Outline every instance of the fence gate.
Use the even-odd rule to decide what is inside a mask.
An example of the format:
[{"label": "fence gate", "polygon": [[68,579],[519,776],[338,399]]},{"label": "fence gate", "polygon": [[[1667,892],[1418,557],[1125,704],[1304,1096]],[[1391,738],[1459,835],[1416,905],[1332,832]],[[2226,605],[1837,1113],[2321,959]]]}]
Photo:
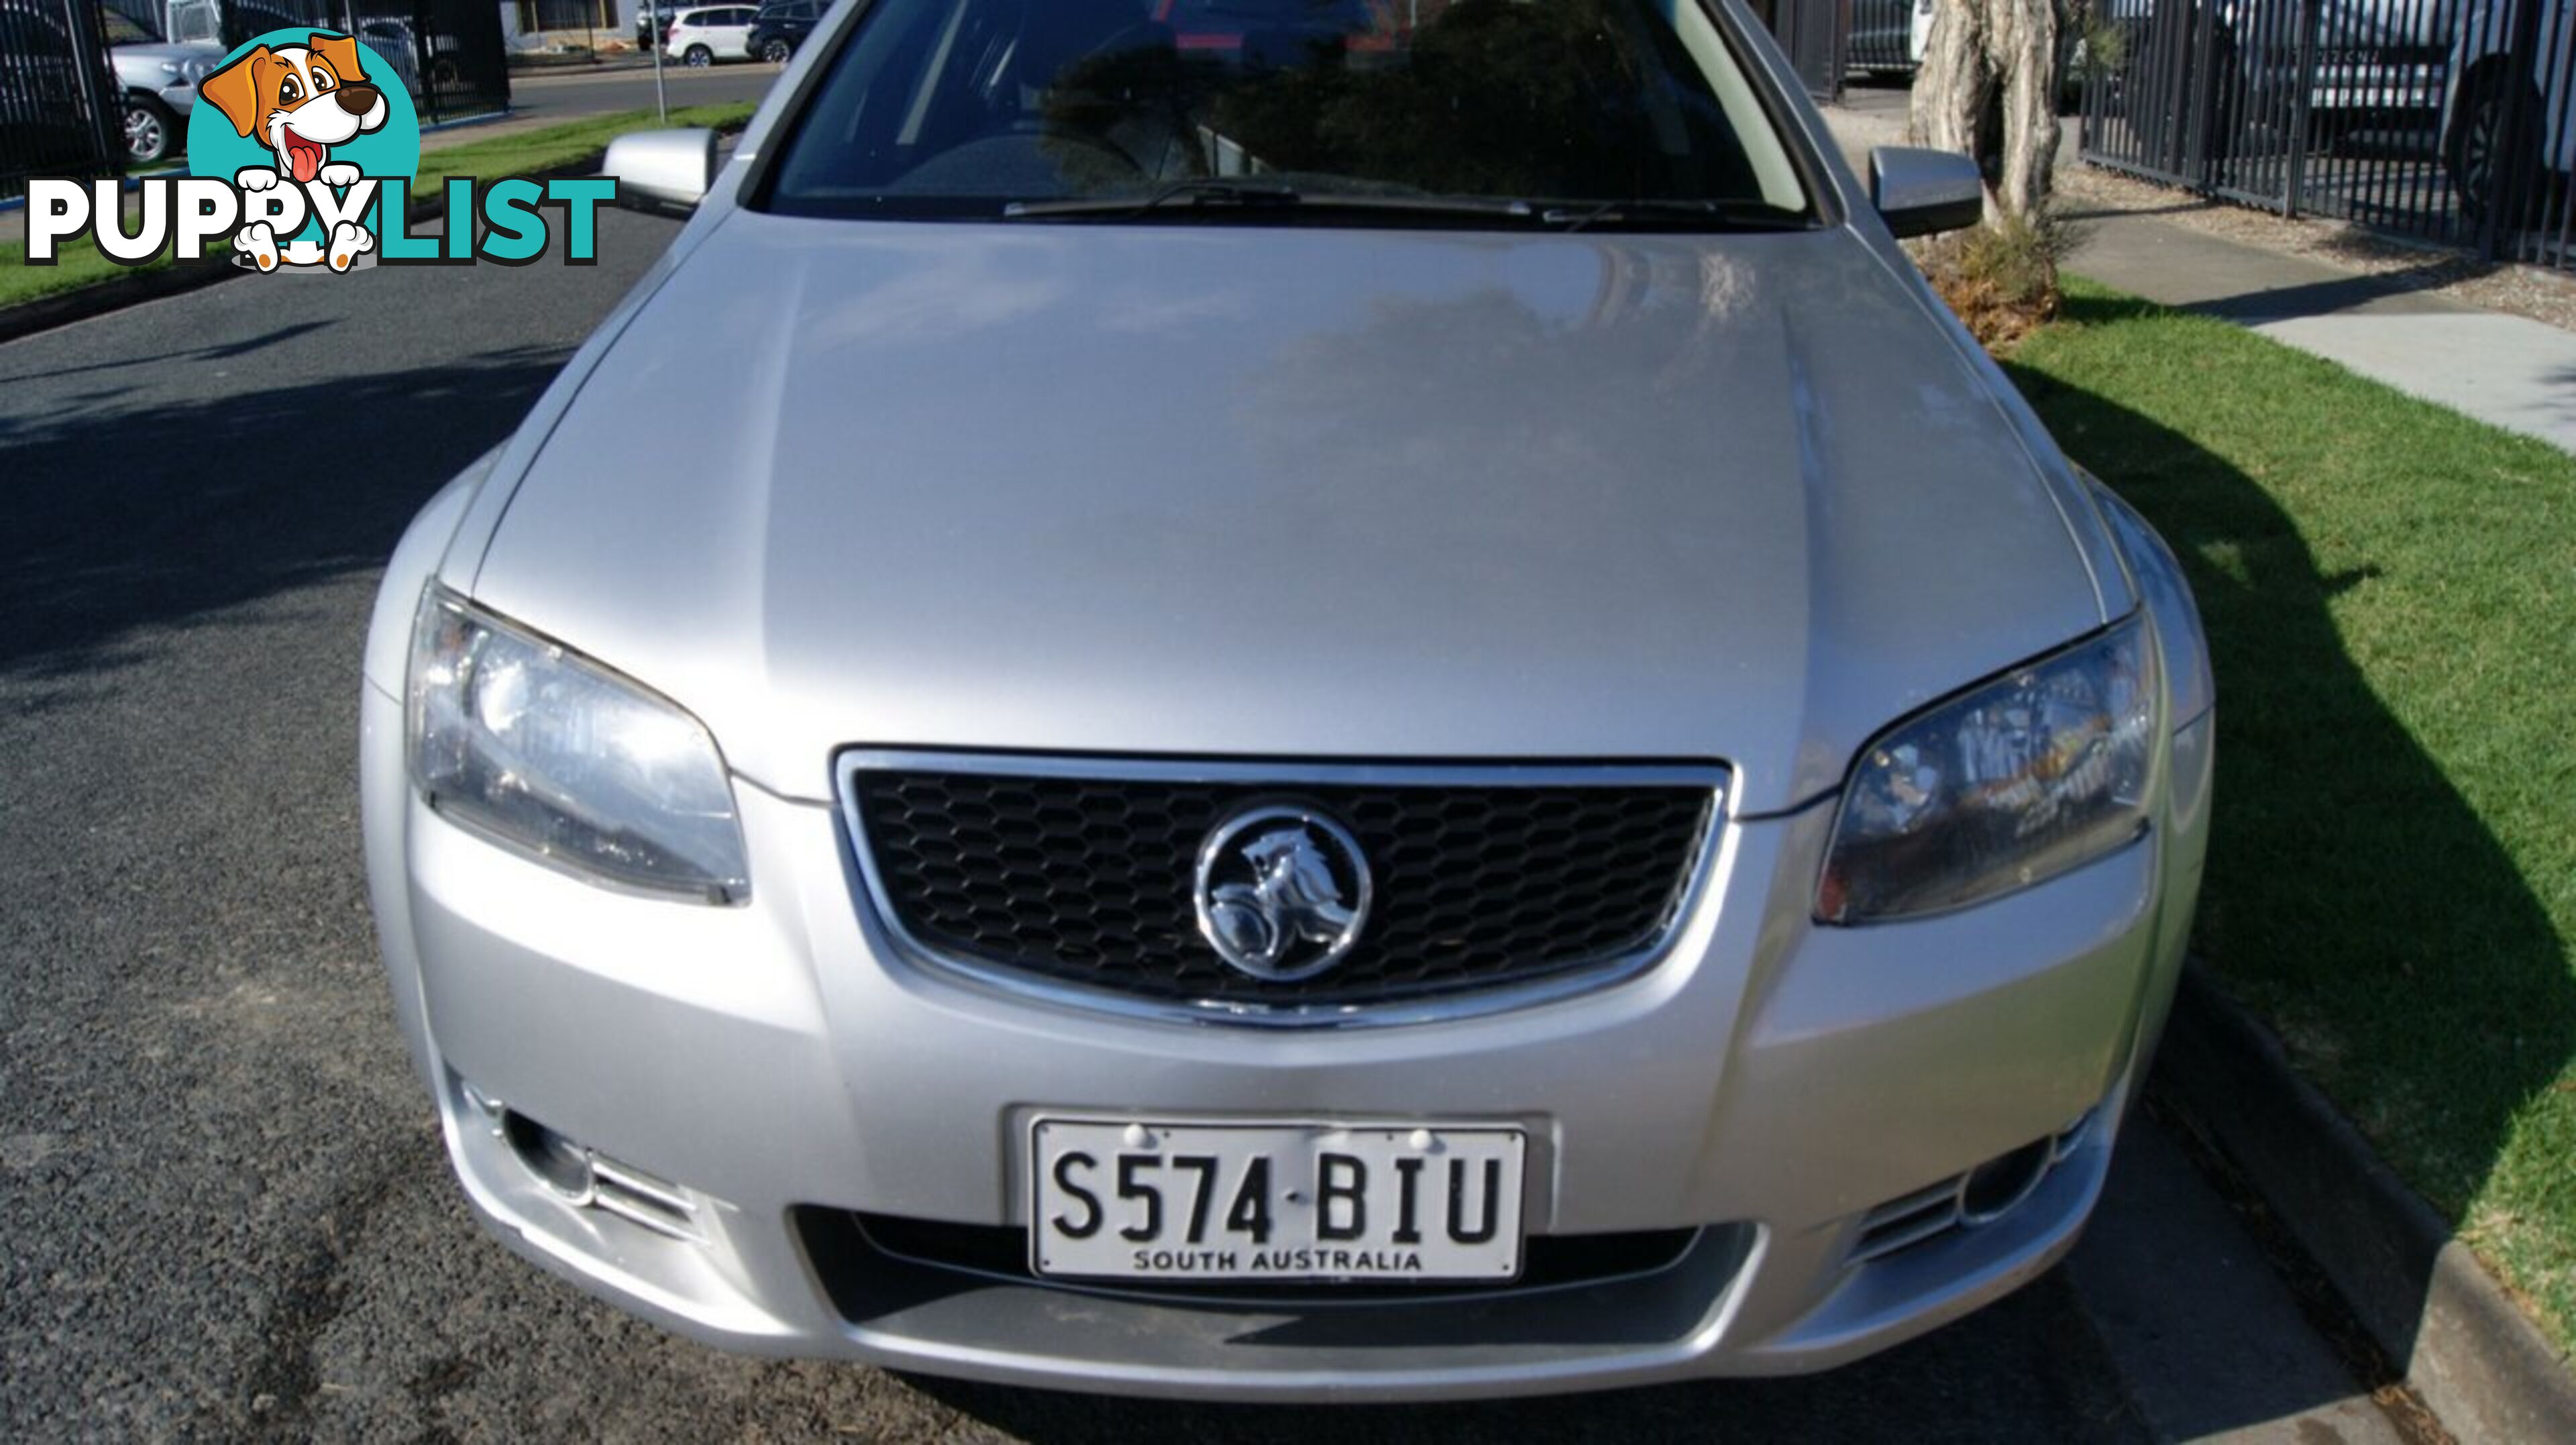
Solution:
[{"label": "fence gate", "polygon": [[1848,66],[1878,74],[1897,74],[1910,72],[1916,67],[1910,50],[1914,0],[1853,0],[1849,8],[1849,26],[1846,59]]},{"label": "fence gate", "polygon": [[1777,40],[1812,97],[1827,102],[1841,94],[1845,64],[1845,48],[1849,33],[1851,0],[1746,0],[1751,14]]},{"label": "fence gate", "polygon": [[37,175],[108,175],[120,170],[125,153],[121,93],[106,62],[106,45],[95,0],[17,0],[0,10],[0,199],[24,195],[28,178]]},{"label": "fence gate", "polygon": [[2573,267],[2569,174],[2576,169],[2576,0],[2097,0],[2073,27],[2083,40],[2075,62],[2083,78],[2081,148],[2086,161],[2287,214],[2323,215],[2521,260]]}]

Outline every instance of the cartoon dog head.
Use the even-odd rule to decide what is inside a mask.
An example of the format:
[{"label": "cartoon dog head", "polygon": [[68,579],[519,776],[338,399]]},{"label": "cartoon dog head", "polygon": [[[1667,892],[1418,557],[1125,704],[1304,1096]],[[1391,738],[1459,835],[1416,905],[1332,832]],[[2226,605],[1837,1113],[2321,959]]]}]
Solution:
[{"label": "cartoon dog head", "polygon": [[307,46],[256,47],[233,63],[201,79],[199,96],[216,106],[243,137],[260,136],[276,155],[278,172],[300,183],[313,180],[327,161],[329,147],[382,127],[388,114],[385,97],[365,76],[356,40],[347,37],[314,32]]}]

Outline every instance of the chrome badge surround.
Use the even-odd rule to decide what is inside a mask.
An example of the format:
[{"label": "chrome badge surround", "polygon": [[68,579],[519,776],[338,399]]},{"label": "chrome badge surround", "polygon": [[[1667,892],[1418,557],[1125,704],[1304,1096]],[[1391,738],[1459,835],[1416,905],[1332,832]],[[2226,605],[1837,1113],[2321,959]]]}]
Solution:
[{"label": "chrome badge surround", "polygon": [[1210,829],[1196,857],[1192,894],[1199,932],[1224,962],[1243,974],[1266,981],[1291,982],[1318,976],[1342,960],[1358,942],[1372,902],[1373,884],[1365,853],[1349,830],[1320,808],[1294,803],[1267,803],[1241,808]]}]

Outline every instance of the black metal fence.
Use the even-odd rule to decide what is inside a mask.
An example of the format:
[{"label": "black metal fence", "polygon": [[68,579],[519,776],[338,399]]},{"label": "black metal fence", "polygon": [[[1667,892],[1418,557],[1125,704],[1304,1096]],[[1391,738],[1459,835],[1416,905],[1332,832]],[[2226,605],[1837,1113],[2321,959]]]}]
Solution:
[{"label": "black metal fence", "polygon": [[565,31],[588,29],[612,37],[621,31],[619,0],[514,0],[522,32],[546,30]]},{"label": "black metal fence", "polygon": [[172,41],[216,40],[228,48],[270,31],[311,26],[352,35],[378,54],[402,78],[423,123],[506,109],[509,99],[507,63],[497,4],[476,0],[105,0],[106,4]]},{"label": "black metal fence", "polygon": [[1846,59],[1849,67],[1879,74],[1909,73],[1916,67],[1910,44],[1915,0],[1852,0],[1849,9],[1849,36]]},{"label": "black metal fence", "polygon": [[220,39],[229,47],[271,30],[316,26],[352,35],[386,61],[402,79],[424,124],[507,109],[510,94],[507,62],[497,4],[490,0],[221,0]]},{"label": "black metal fence", "polygon": [[0,0],[0,199],[23,195],[30,176],[113,174],[125,155],[121,92],[106,61],[106,48],[95,0]]},{"label": "black metal fence", "polygon": [[2082,29],[2082,154],[2089,162],[2283,213],[2325,215],[2513,259],[2575,267],[2569,177],[2576,161],[2576,0],[2104,0]]}]

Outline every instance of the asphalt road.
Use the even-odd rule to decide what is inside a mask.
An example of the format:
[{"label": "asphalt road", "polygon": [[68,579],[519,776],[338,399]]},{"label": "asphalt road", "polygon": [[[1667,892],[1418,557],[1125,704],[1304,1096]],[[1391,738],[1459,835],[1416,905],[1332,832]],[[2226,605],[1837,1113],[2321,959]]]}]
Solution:
[{"label": "asphalt road", "polygon": [[413,509],[453,470],[507,432],[558,365],[671,234],[671,223],[617,212],[603,219],[600,265],[399,269],[238,280],[0,347],[0,1024],[0,1433],[11,1439],[268,1436],[413,1440],[499,1438],[1029,1440],[1828,1439],[2120,1441],[2234,1432],[2311,1444],[2393,1438],[2205,1185],[2150,1122],[2133,1129],[2102,1216],[2072,1264],[1977,1318],[1833,1375],[1486,1406],[1296,1410],[1171,1406],[900,1379],[859,1368],[733,1359],[635,1322],[524,1265],[480,1233],[443,1165],[430,1108],[402,1054],[375,959],[360,870],[354,768],[359,646],[378,567]]}]

